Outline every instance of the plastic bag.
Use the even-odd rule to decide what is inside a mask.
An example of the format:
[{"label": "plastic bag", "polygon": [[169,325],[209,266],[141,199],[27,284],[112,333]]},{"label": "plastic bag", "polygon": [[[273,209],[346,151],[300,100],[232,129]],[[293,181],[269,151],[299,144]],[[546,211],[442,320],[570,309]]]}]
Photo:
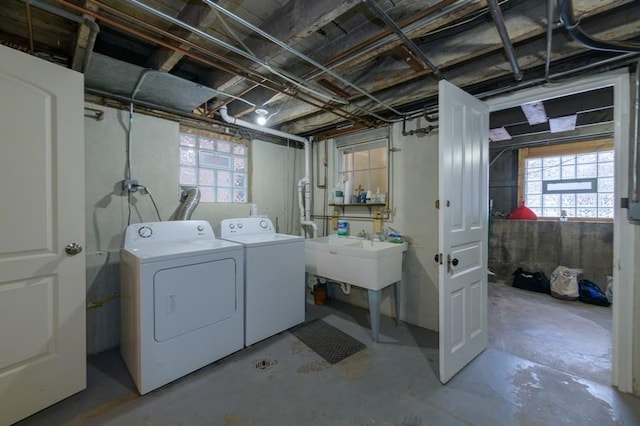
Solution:
[{"label": "plastic bag", "polygon": [[609,303],[613,303],[613,277],[611,276],[607,276],[606,279],[607,284],[605,293],[606,297],[609,302]]},{"label": "plastic bag", "polygon": [[513,287],[527,290],[537,292],[549,294],[550,292],[550,282],[546,275],[541,271],[533,272],[525,271],[520,267],[512,274],[513,278]]},{"label": "plastic bag", "polygon": [[563,266],[558,266],[551,275],[551,295],[555,298],[574,301],[579,299],[579,292],[577,276],[584,271],[581,269],[570,268]]}]

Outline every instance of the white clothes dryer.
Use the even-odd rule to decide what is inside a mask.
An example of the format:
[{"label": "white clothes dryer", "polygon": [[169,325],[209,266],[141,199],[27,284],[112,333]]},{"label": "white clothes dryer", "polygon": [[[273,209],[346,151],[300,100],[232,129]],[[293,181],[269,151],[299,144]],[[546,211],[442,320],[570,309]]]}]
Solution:
[{"label": "white clothes dryer", "polygon": [[305,320],[305,278],[304,237],[276,233],[272,221],[265,217],[250,217],[246,218],[224,219],[215,230],[220,238],[243,244],[245,248],[245,332],[244,344],[248,346],[301,323]]},{"label": "white clothes dryer", "polygon": [[211,225],[205,221],[172,221],[134,224],[126,228],[124,247],[121,252],[121,354],[140,393],[144,394],[243,348],[244,300],[244,255],[242,245],[215,238]]}]

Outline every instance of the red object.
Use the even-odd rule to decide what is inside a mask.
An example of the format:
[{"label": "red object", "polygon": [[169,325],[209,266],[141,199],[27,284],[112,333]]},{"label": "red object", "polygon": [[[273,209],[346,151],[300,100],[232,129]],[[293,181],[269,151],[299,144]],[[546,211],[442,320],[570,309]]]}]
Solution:
[{"label": "red object", "polygon": [[534,220],[537,220],[537,216],[532,210],[527,207],[523,203],[511,212],[508,216],[509,219]]}]

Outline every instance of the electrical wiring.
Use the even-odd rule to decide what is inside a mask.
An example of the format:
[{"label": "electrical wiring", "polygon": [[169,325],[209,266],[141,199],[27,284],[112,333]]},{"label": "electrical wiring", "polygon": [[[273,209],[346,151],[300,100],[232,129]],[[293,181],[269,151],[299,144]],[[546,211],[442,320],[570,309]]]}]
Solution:
[{"label": "electrical wiring", "polygon": [[159,221],[162,221],[157,205],[151,193],[147,187],[143,185],[133,185],[133,187],[139,188],[144,194],[148,195],[151,200],[155,210],[157,216]]}]

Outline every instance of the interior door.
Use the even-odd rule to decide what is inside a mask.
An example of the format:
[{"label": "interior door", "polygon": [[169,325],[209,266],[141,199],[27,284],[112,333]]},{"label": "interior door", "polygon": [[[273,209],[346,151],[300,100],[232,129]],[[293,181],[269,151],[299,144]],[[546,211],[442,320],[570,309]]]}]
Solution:
[{"label": "interior door", "polygon": [[76,254],[84,244],[85,227],[84,180],[83,75],[6,47],[0,46],[0,340],[0,425],[11,424],[85,388],[86,384],[85,303],[85,260],[83,251]]},{"label": "interior door", "polygon": [[439,276],[439,345],[440,379],[444,384],[487,347],[487,309],[488,187],[488,106],[450,83],[441,80],[439,87],[439,243],[441,270]]}]

